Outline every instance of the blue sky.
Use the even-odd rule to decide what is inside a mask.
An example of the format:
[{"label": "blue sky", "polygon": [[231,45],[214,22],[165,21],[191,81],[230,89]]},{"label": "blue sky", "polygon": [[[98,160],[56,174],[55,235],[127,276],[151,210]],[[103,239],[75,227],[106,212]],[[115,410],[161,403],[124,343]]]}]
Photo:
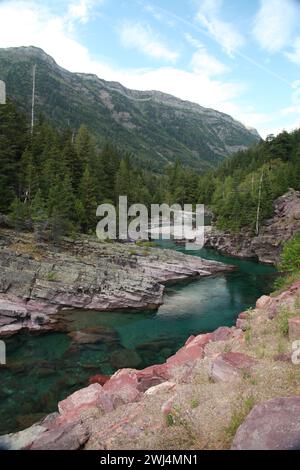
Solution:
[{"label": "blue sky", "polygon": [[62,66],[74,72],[94,73],[107,80],[114,80],[134,89],[157,89],[174,95],[227,113],[249,126],[257,128],[263,137],[270,133],[277,133],[284,128],[290,130],[300,126],[300,0],[103,0],[32,0],[28,1],[0,0],[0,47],[31,45],[40,46]]}]

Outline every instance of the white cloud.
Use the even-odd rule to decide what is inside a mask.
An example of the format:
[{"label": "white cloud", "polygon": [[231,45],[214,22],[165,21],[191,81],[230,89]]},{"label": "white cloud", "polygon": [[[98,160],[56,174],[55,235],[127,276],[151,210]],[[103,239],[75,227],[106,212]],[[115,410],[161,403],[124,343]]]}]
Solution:
[{"label": "white cloud", "polygon": [[186,33],[184,37],[187,42],[197,50],[192,56],[191,65],[194,72],[199,73],[203,73],[209,76],[214,76],[223,74],[229,72],[229,67],[228,67],[207,51],[204,45],[197,39],[188,33]]},{"label": "white cloud", "polygon": [[197,19],[200,23],[207,31],[210,36],[211,36],[220,44],[227,54],[231,55],[245,43],[244,38],[236,29],[233,24],[226,22],[221,19],[221,8],[223,4],[223,0],[202,0],[200,4],[197,15]]},{"label": "white cloud", "polygon": [[[73,72],[93,73],[106,80],[117,81],[130,88],[142,90],[156,89],[193,102],[228,113],[248,125],[261,128],[269,119],[266,115],[257,113],[252,109],[247,109],[237,104],[241,96],[245,91],[245,87],[240,83],[214,79],[202,70],[186,71],[176,67],[161,67],[150,69],[122,69],[94,59],[90,54],[87,48],[75,39],[70,30],[68,20],[64,17],[54,15],[46,8],[33,3],[14,1],[0,2],[0,47],[13,47],[34,45],[43,49],[57,61],[59,65]],[[214,74],[221,72],[219,63],[214,62],[214,67],[210,66],[210,72]]]},{"label": "white cloud", "polygon": [[298,65],[300,65],[300,37],[299,37],[294,41],[293,50],[290,52],[286,52],[285,56],[286,55],[290,61]]},{"label": "white cloud", "polygon": [[204,46],[199,45],[197,51],[193,55],[191,64],[193,69],[196,73],[203,73],[209,76],[221,75],[229,71],[228,67],[220,61],[210,54],[208,52]]},{"label": "white cloud", "polygon": [[126,22],[121,26],[120,33],[120,37],[122,45],[127,48],[133,48],[146,55],[155,59],[162,59],[171,62],[175,62],[179,56],[178,52],[172,50],[159,39],[151,29],[149,26],[142,25],[141,23],[131,22]]},{"label": "white cloud", "polygon": [[93,8],[98,4],[104,3],[103,2],[103,0],[78,0],[70,3],[68,7],[68,13],[67,15],[70,21],[78,21],[82,23],[87,23],[90,18],[91,13]]},{"label": "white cloud", "polygon": [[299,24],[300,18],[300,9],[298,0],[260,0],[260,8],[255,18],[253,30],[254,37],[262,48],[272,53],[280,51],[291,44],[294,32]]}]

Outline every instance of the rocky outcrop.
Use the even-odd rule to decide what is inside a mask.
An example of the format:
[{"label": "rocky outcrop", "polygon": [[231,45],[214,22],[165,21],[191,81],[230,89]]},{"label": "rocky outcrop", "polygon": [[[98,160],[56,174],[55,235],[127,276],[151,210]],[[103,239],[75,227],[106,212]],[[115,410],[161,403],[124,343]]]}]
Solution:
[{"label": "rocky outcrop", "polygon": [[[238,327],[223,327],[211,333],[191,336],[180,350],[163,364],[152,366],[142,370],[132,369],[120,369],[111,378],[100,375],[91,377],[89,386],[77,391],[58,404],[58,412],[52,414],[33,426],[18,433],[0,437],[0,447],[7,449],[55,450],[60,449],[112,450],[131,449],[217,449],[221,448],[244,449],[298,449],[300,440],[300,402],[297,375],[291,360],[292,345],[278,331],[281,310],[297,314],[300,291],[300,282],[296,282],[293,286],[273,297],[264,296],[257,301],[256,309],[241,313],[239,320],[247,321],[251,339]],[[284,360],[279,359],[277,344],[287,347],[281,354]],[[288,391],[290,396],[283,398],[283,391]],[[230,433],[239,425],[235,436]],[[254,404],[252,411],[249,403]],[[246,413],[244,407],[247,402]]]},{"label": "rocky outcrop", "polygon": [[[36,244],[31,234],[23,234],[17,235],[12,232],[3,230],[0,240],[0,335],[8,335],[26,328],[32,331],[55,329],[59,323],[54,314],[63,309],[72,309],[76,308],[100,311],[131,308],[156,308],[163,303],[164,283],[200,276],[206,276],[232,269],[230,266],[166,250],[139,247],[134,244],[101,243],[86,237],[76,241],[65,239],[59,248],[40,243]],[[75,342],[97,342],[101,336],[101,332],[87,332],[83,334],[76,332],[70,335]]]},{"label": "rocky outcrop", "polygon": [[300,450],[300,397],[285,397],[283,398],[277,398],[255,406],[238,430],[233,442],[232,450]]},{"label": "rocky outcrop", "polygon": [[268,220],[261,226],[259,235],[255,236],[250,232],[246,230],[242,230],[237,234],[233,234],[229,232],[223,232],[211,227],[206,230],[206,239],[205,243],[206,247],[216,249],[221,252],[228,255],[248,259],[256,259],[264,263],[275,264],[278,262],[284,243],[293,237],[295,234],[300,232],[300,192],[290,189],[286,194],[278,198],[274,204],[274,216]]}]

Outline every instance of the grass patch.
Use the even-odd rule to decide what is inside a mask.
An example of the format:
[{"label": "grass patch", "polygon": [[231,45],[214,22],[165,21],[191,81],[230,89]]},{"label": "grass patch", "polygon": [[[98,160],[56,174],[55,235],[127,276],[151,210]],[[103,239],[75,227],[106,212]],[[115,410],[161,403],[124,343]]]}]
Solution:
[{"label": "grass patch", "polygon": [[296,271],[290,274],[282,275],[275,280],[274,285],[275,292],[272,293],[272,296],[275,296],[279,294],[288,288],[293,284],[298,281],[299,281],[300,277],[300,271]]},{"label": "grass patch", "polygon": [[155,247],[157,246],[155,242],[147,241],[138,240],[135,244],[140,247],[151,248]]},{"label": "grass patch", "polygon": [[281,309],[279,312],[277,320],[278,328],[280,333],[284,336],[288,336],[289,328],[288,322],[290,318],[297,316],[297,314],[286,309]]},{"label": "grass patch", "polygon": [[168,413],[170,414],[167,414],[166,419],[166,425],[169,427],[174,426],[175,422],[174,423],[174,418],[172,413]]},{"label": "grass patch", "polygon": [[191,400],[191,408],[193,409],[197,408],[200,404],[200,403],[199,399],[195,398]]},{"label": "grass patch", "polygon": [[239,408],[233,412],[229,425],[225,430],[227,435],[230,439],[233,439],[238,429],[252,409],[255,403],[255,400],[253,396],[250,396],[245,399]]}]

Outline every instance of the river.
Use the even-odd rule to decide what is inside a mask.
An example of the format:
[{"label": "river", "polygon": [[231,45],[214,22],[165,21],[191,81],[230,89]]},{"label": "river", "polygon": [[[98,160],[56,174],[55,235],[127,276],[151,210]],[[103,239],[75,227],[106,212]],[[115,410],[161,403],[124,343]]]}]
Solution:
[{"label": "river", "polygon": [[[231,326],[235,324],[238,313],[254,305],[257,298],[271,291],[275,273],[274,268],[253,262],[226,257],[211,250],[203,249],[189,254],[236,265],[237,271],[212,277],[177,283],[167,287],[163,305],[157,311],[95,312],[74,311],[63,313],[63,320],[68,332],[83,331],[91,335],[91,343],[81,344],[73,341],[67,332],[38,335],[23,333],[7,339],[7,368],[0,368],[0,395],[1,411],[0,434],[17,431],[27,427],[49,413],[56,410],[58,402],[74,391],[87,385],[89,377],[95,374],[111,374],[120,367],[132,367],[143,368],[150,365],[163,362],[180,348],[190,335],[213,331],[220,326]],[[184,247],[177,247],[170,242],[164,242],[163,247],[185,252]]]}]

